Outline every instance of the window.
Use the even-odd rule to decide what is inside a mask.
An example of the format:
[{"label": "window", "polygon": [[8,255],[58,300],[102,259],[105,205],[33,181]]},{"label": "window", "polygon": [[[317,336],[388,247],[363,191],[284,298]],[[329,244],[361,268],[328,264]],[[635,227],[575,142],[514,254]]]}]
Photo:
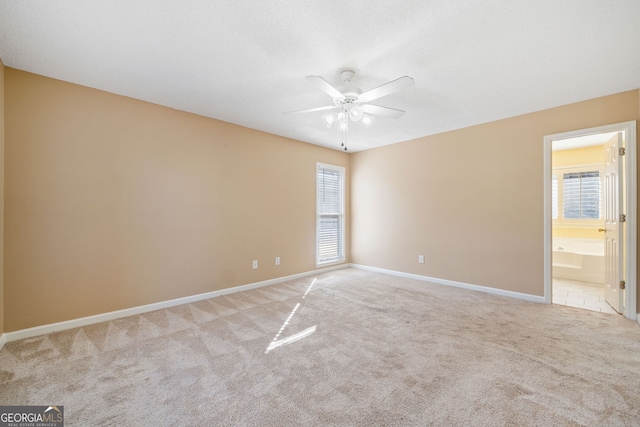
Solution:
[{"label": "window", "polygon": [[591,166],[586,168],[554,169],[552,177],[552,219],[559,223],[578,223],[601,222],[602,215],[601,190],[601,168]]},{"label": "window", "polygon": [[344,168],[317,163],[317,236],[316,261],[318,265],[344,260]]},{"label": "window", "polygon": [[573,172],[563,174],[563,217],[566,219],[600,219],[600,175],[599,171],[590,171],[586,172]]}]

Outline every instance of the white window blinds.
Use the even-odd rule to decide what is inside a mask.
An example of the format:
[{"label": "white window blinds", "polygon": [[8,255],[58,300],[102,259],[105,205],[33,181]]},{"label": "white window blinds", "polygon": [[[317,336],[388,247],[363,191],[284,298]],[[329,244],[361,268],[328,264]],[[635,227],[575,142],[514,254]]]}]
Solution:
[{"label": "white window blinds", "polygon": [[584,172],[572,172],[563,174],[563,216],[567,219],[600,219],[600,200],[601,196],[600,191],[600,175],[599,171],[588,171]]},{"label": "white window blinds", "polygon": [[589,225],[599,224],[602,219],[602,169],[594,165],[587,165],[568,168],[558,168],[553,170],[551,186],[552,206],[552,218],[556,224],[576,224]]},{"label": "white window blinds", "polygon": [[344,260],[344,168],[321,164],[317,164],[317,264],[340,261]]}]

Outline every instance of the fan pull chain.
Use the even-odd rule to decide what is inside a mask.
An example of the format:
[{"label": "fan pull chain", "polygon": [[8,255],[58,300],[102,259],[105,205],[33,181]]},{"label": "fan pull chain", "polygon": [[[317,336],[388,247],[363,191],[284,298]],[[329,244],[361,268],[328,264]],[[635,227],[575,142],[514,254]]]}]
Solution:
[{"label": "fan pull chain", "polygon": [[347,151],[346,140],[347,133],[348,129],[348,113],[346,108],[343,108],[343,119],[342,117],[343,123],[341,127],[342,129],[342,142],[341,146],[343,146],[345,151]]}]

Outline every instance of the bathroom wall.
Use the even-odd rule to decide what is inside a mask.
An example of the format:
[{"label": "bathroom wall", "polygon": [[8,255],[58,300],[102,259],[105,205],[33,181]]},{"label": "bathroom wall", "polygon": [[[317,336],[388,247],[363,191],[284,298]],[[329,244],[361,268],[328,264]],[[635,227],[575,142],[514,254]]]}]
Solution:
[{"label": "bathroom wall", "polygon": [[[587,147],[573,149],[552,151],[552,167],[566,167],[597,164],[603,164],[604,160],[604,149],[602,145]],[[586,238],[587,239],[600,239],[604,237],[598,231],[599,226],[565,227],[558,225],[554,225],[552,231],[554,237]]]}]

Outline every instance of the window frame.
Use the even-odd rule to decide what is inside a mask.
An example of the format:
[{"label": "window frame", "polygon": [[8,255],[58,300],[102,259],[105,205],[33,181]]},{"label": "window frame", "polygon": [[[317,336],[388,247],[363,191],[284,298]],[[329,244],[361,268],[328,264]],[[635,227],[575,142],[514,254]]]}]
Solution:
[{"label": "window frame", "polygon": [[[588,227],[601,226],[604,222],[603,201],[603,196],[602,191],[604,191],[604,165],[600,163],[589,164],[565,166],[552,168],[551,181],[553,187],[553,177],[557,176],[557,200],[558,218],[552,218],[552,225],[565,228],[590,226]],[[599,215],[600,219],[576,218],[564,218],[563,175],[569,173],[579,173],[592,172],[596,170],[599,174],[600,188],[601,195],[600,198]],[[554,202],[552,194],[552,207]]]},{"label": "window frame", "polygon": [[[317,162],[316,167],[316,232],[316,242],[315,246],[316,254],[316,267],[325,266],[344,262],[346,260],[345,253],[345,168],[340,166]],[[339,212],[325,213],[320,212],[320,206],[318,202],[320,194],[319,195],[320,188],[319,184],[320,170],[327,170],[337,172],[340,176],[340,207]],[[338,256],[334,258],[320,260],[320,221],[322,217],[338,217],[339,231],[340,235],[338,237],[340,243],[338,249]]]}]

